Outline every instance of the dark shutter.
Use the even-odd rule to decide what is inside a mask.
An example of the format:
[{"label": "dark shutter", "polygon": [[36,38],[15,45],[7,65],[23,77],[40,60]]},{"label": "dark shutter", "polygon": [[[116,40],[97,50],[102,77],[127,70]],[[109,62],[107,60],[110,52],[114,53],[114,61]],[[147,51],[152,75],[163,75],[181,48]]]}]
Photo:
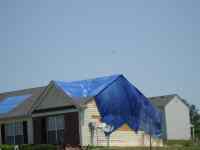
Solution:
[{"label": "dark shutter", "polygon": [[1,134],[2,144],[5,144],[5,125],[3,124],[1,124]]},{"label": "dark shutter", "polygon": [[79,121],[78,112],[71,112],[73,113],[69,113],[65,114],[65,122],[64,137],[64,143],[67,144],[72,145],[76,146],[74,145],[79,145],[80,143],[79,128]]},{"label": "dark shutter", "polygon": [[41,118],[34,118],[33,121],[34,139],[34,144],[46,144],[47,135],[46,130],[47,132],[46,125],[46,119],[43,117],[39,117]]},{"label": "dark shutter", "polygon": [[41,122],[40,118],[34,118],[33,121],[33,132],[34,140],[34,144],[40,144],[41,142],[41,132],[40,134],[41,126]]},{"label": "dark shutter", "polygon": [[42,132],[41,130],[42,136],[42,144],[47,144],[47,129],[46,122],[46,118],[42,118],[41,121],[42,119]]},{"label": "dark shutter", "polygon": [[28,144],[28,134],[27,121],[23,121],[23,132],[24,144]]}]

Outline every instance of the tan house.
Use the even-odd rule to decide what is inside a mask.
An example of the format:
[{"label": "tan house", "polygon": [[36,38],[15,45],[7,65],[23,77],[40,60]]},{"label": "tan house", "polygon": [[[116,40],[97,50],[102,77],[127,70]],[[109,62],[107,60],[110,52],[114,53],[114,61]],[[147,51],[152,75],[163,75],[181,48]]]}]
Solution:
[{"label": "tan house", "polygon": [[[9,92],[0,94],[0,142],[2,144],[68,144],[75,145],[79,144],[84,146],[89,145],[99,145],[104,146],[108,145],[115,146],[149,146],[150,142],[150,136],[142,131],[136,133],[125,124],[112,133],[110,137],[105,136],[104,131],[105,124],[100,122],[101,116],[97,107],[95,97],[87,97],[73,100],[71,96],[66,93],[55,85],[55,81],[51,81],[48,86]],[[151,138],[153,146],[162,146],[162,139]]]}]

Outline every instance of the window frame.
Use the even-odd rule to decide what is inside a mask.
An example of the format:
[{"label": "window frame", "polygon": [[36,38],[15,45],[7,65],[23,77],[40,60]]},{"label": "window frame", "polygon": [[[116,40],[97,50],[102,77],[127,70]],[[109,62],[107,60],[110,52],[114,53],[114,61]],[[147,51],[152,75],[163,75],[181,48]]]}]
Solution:
[{"label": "window frame", "polygon": [[[46,118],[46,123],[47,129],[46,127],[47,131],[47,143],[49,144],[64,144],[64,135],[63,138],[63,143],[59,140],[59,131],[63,131],[64,132],[65,127],[65,123],[64,116],[62,113],[61,115],[57,115],[49,116]],[[53,143],[48,142],[50,141],[49,138],[49,132],[55,132],[55,142]],[[58,128],[59,124],[60,118],[62,118],[61,121],[62,119],[61,124],[63,124],[59,127]],[[52,123],[54,125],[49,126],[51,125],[48,123]],[[53,120],[50,120],[51,119]]]},{"label": "window frame", "polygon": [[[4,131],[5,129],[5,144],[25,144],[24,136],[23,125],[23,121],[18,121],[16,122],[5,123],[4,125],[5,127]],[[16,143],[17,139],[17,136],[22,136],[22,143],[20,142],[21,143]],[[13,137],[13,140],[9,141],[8,138],[9,136],[12,140]]]}]

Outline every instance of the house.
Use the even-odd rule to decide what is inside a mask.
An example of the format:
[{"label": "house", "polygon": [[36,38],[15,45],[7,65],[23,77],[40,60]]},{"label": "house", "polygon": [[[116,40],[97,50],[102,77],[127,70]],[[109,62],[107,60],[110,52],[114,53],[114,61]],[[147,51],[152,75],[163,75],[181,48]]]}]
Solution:
[{"label": "house", "polygon": [[[57,81],[51,81],[47,86],[28,89],[4,93],[0,94],[0,144],[68,144],[75,145],[79,144],[84,146],[89,145],[99,145],[104,146],[108,145],[115,146],[148,146],[151,140],[152,144],[156,146],[162,146],[162,139],[156,138],[149,135],[151,128],[149,128],[147,121],[151,122],[152,129],[151,134],[158,132],[160,128],[154,125],[159,125],[159,112],[134,86],[133,87],[123,75],[113,75],[115,76],[103,77],[89,80],[69,82]],[[129,120],[129,126],[124,120],[123,115],[128,116],[127,105],[129,108],[137,106],[137,111],[130,112],[136,118],[138,117],[138,111],[145,115],[146,119],[142,120],[144,127],[137,132],[133,131],[138,125],[137,120]],[[112,115],[112,113],[121,111],[117,117]],[[132,102],[128,101],[127,96],[132,97]],[[110,121],[110,125],[101,122],[103,118],[106,123]],[[113,132],[106,137],[104,133],[109,133]],[[150,111],[154,113],[149,113]]]},{"label": "house", "polygon": [[191,132],[190,113],[190,109],[188,103],[182,98],[179,95],[175,94],[170,94],[172,95],[159,96],[155,97],[151,97],[149,98],[154,105],[159,108],[161,112],[163,112],[164,117],[163,118],[163,135],[164,139],[175,140],[189,140],[191,137]]}]

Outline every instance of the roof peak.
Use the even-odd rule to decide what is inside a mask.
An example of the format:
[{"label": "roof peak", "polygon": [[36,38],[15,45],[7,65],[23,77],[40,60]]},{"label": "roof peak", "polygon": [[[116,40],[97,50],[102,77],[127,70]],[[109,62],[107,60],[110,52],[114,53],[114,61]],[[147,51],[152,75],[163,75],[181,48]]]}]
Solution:
[{"label": "roof peak", "polygon": [[110,75],[102,76],[94,77],[83,79],[73,80],[69,81],[61,80],[51,80],[54,82],[62,82],[69,83],[76,82],[85,81],[98,79],[105,78],[116,77],[123,76],[123,74],[112,74],[114,75]]},{"label": "roof peak", "polygon": [[102,91],[106,88],[116,80],[121,77],[123,76],[121,75],[110,75],[112,76],[107,76],[94,78],[90,79],[82,80],[73,81],[69,82],[61,81],[53,81],[57,87],[61,88],[68,96],[73,97],[92,97],[96,95]]},{"label": "roof peak", "polygon": [[160,98],[162,98],[160,100],[163,98],[170,97],[174,97],[179,95],[175,93],[173,94],[169,94],[157,96],[149,97],[148,98],[152,99],[157,98],[155,99]]},{"label": "roof peak", "polygon": [[87,80],[100,79],[101,78],[110,77],[114,76],[112,77],[117,76],[115,77],[119,76],[123,76],[123,74],[112,74],[114,75],[101,76],[94,78],[96,77],[92,78],[91,78],[80,80],[67,81],[61,80],[51,80],[48,84],[44,86],[32,87],[20,89],[15,89],[10,91],[0,92],[0,95],[7,95],[18,92],[30,91],[31,90],[43,88],[47,87],[49,84],[50,83],[53,81],[54,82],[58,82],[56,81],[68,83],[75,82],[77,82]]}]

